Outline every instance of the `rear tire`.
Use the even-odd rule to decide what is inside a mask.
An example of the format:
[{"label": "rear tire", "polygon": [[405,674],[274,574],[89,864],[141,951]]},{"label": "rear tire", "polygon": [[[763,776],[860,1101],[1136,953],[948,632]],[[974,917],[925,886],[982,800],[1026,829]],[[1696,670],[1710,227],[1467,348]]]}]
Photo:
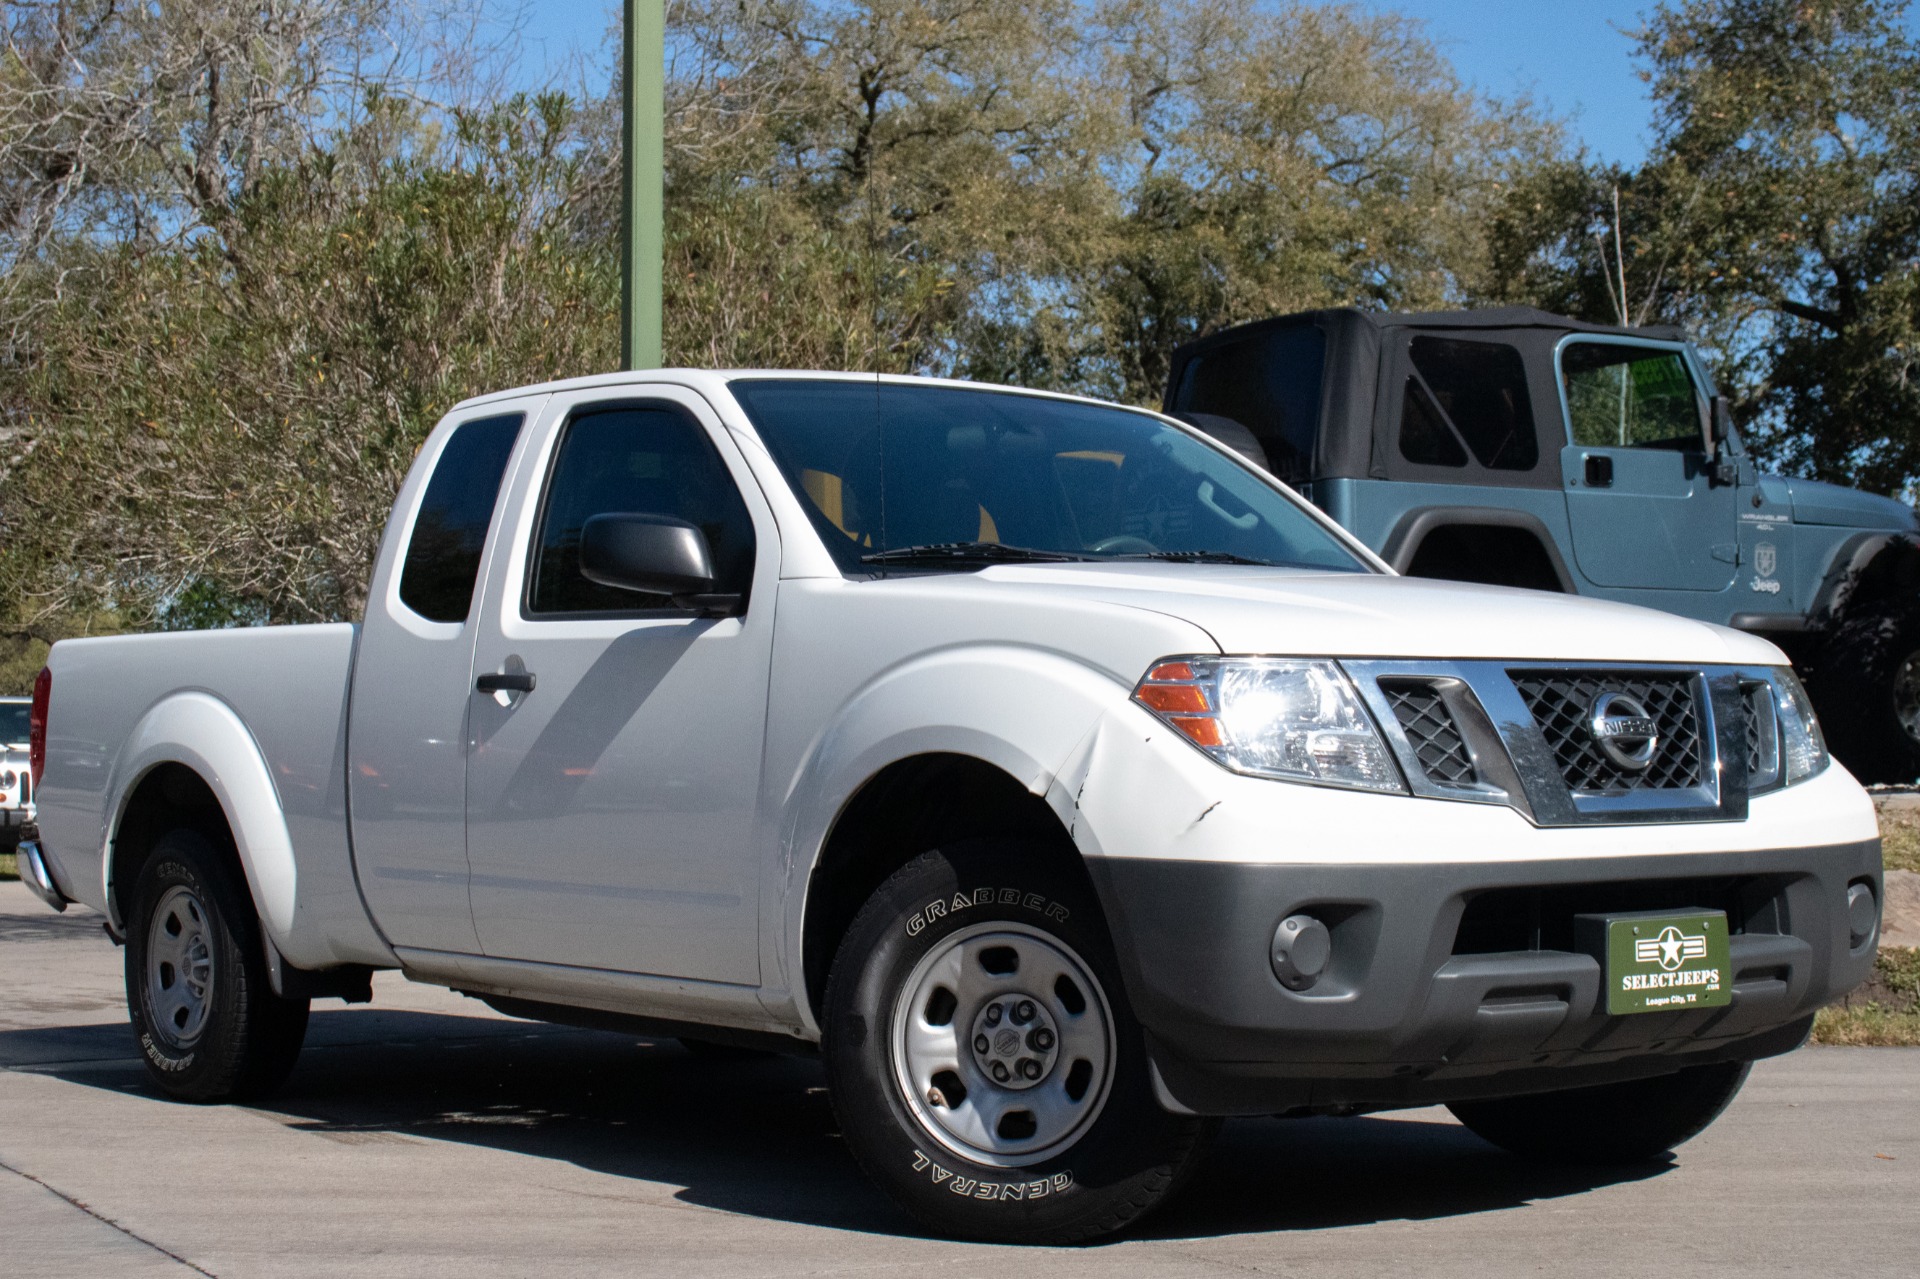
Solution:
[{"label": "rear tire", "polygon": [[1822,649],[1810,689],[1833,754],[1862,782],[1905,783],[1920,777],[1920,607],[1888,602],[1866,608],[1835,630]]},{"label": "rear tire", "polygon": [[1200,1159],[1217,1123],[1169,1114],[1154,1099],[1142,1031],[1131,1014],[1096,902],[1082,880],[1059,868],[1046,848],[1014,841],[980,840],[921,855],[886,881],[860,911],[840,946],[828,980],[824,1045],[831,1096],[845,1141],[869,1176],[913,1215],[942,1234],[989,1241],[1057,1244],[1089,1239],[1120,1229],[1167,1198]]},{"label": "rear tire", "polygon": [[1550,1162],[1599,1165],[1645,1163],[1697,1136],[1725,1110],[1748,1077],[1750,1063],[1741,1062],[1694,1067],[1661,1077],[1502,1099],[1452,1103],[1448,1108],[1464,1125],[1484,1139],[1515,1154]]},{"label": "rear tire", "polygon": [[136,878],[127,925],[125,972],[130,1018],[150,1075],[166,1094],[188,1102],[217,1102],[262,1096],[283,1082],[298,1058],[309,1016],[308,1000],[285,999],[272,993],[259,926],[243,883],[213,843],[198,831],[178,829],[161,836]]}]

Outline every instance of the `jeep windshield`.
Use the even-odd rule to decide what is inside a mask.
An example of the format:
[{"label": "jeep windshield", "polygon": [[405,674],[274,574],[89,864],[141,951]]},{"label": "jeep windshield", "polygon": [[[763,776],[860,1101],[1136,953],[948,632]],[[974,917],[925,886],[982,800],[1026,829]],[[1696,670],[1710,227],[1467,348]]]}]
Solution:
[{"label": "jeep windshield", "polygon": [[1270,480],[1196,437],[1144,412],[1000,390],[851,380],[741,378],[731,388],[843,571],[868,574],[888,567],[973,570],[995,563],[1130,560],[1271,565],[1367,573],[1368,566]]}]

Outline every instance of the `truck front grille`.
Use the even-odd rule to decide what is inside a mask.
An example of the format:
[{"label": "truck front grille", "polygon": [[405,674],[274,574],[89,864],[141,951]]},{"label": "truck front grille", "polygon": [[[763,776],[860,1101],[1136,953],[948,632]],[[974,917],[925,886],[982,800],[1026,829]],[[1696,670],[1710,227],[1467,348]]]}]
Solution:
[{"label": "truck front grille", "polygon": [[1473,787],[1480,783],[1470,751],[1434,682],[1423,680],[1381,680],[1380,685],[1426,776],[1440,786]]},{"label": "truck front grille", "polygon": [[[1582,671],[1516,670],[1508,672],[1547,743],[1568,787],[1576,793],[1602,794],[1644,790],[1679,790],[1699,786],[1702,776],[1702,739],[1695,704],[1695,679],[1690,675],[1625,671]],[[1638,771],[1619,766],[1603,752],[1589,725],[1596,700],[1606,692],[1622,693],[1640,702],[1658,726],[1659,742],[1650,765]]]}]

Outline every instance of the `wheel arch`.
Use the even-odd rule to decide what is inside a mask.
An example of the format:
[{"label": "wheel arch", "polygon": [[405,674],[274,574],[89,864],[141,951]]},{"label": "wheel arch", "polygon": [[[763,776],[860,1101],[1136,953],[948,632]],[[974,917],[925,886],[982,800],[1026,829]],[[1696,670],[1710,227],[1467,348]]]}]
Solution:
[{"label": "wheel arch", "polygon": [[116,779],[104,843],[102,870],[112,922],[123,927],[129,903],[124,898],[158,836],[181,824],[200,831],[232,855],[266,934],[280,944],[292,930],[296,909],[297,872],[284,812],[266,760],[250,732],[230,706],[205,692],[176,693],[153,706],[138,721],[113,772]]},{"label": "wheel arch", "polygon": [[[878,884],[914,856],[960,838],[1008,835],[1040,841],[1085,873],[1071,832],[1072,797],[1063,793],[1058,776],[1109,710],[1124,705],[1129,690],[1113,676],[1060,654],[998,645],[946,649],[885,673],[847,701],[814,743],[787,788],[778,894],[784,904],[767,933],[767,971],[782,973],[801,1030],[815,1034],[826,974],[846,925]],[[1140,657],[1143,672],[1161,652]]]},{"label": "wheel arch", "polygon": [[1522,581],[1486,575],[1458,579],[1497,585],[1519,585],[1577,594],[1577,583],[1548,526],[1532,512],[1486,507],[1440,506],[1420,508],[1404,514],[1384,543],[1380,555],[1398,572],[1410,575],[1425,551],[1431,554],[1443,539],[1469,533],[1493,536],[1516,547],[1531,548],[1538,557]]},{"label": "wheel arch", "polygon": [[897,760],[875,773],[851,796],[837,818],[808,877],[800,951],[802,984],[808,1011],[817,1017],[834,953],[861,906],[890,875],[927,850],[974,838],[1004,838],[1030,841],[1053,862],[1084,878],[1082,857],[1051,805],[1004,769],[982,758],[954,752],[928,752]]},{"label": "wheel arch", "polygon": [[1845,620],[1847,614],[1857,609],[1897,599],[1920,602],[1920,536],[1910,533],[1864,533],[1848,539],[1836,550],[1807,615],[1818,626],[1829,627]]}]

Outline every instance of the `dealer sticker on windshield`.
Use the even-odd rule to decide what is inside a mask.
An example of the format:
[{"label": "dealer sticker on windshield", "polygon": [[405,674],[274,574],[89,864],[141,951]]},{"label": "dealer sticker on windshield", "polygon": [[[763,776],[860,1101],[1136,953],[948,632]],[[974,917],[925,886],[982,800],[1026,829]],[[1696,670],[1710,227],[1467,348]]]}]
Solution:
[{"label": "dealer sticker on windshield", "polygon": [[1726,1006],[1732,1000],[1729,935],[1724,911],[1669,915],[1637,915],[1606,920],[1608,1012],[1615,1015]]}]

